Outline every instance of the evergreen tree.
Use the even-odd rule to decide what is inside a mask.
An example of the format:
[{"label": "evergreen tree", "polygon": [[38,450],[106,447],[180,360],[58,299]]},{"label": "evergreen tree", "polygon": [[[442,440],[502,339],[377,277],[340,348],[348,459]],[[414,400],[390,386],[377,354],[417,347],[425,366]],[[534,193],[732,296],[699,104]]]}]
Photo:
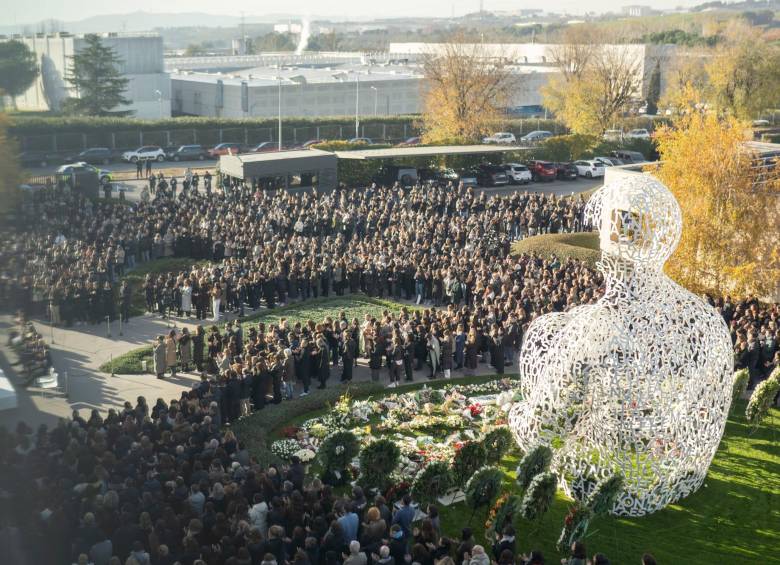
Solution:
[{"label": "evergreen tree", "polygon": [[652,72],[649,81],[646,102],[646,115],[656,115],[658,108],[658,102],[660,98],[660,83],[661,77],[660,62],[657,62]]},{"label": "evergreen tree", "polygon": [[0,42],[0,91],[12,98],[14,108],[16,108],[16,97],[23,93],[33,82],[38,74],[38,69],[35,56],[25,44],[19,41],[13,40],[5,42]]},{"label": "evergreen tree", "polygon": [[96,34],[85,35],[86,46],[71,57],[72,61],[72,66],[65,79],[76,91],[77,97],[66,100],[64,107],[65,112],[87,115],[124,115],[130,112],[111,111],[118,106],[131,103],[123,95],[129,81],[120,74],[118,66],[121,61],[112,48],[103,45],[100,39]]}]

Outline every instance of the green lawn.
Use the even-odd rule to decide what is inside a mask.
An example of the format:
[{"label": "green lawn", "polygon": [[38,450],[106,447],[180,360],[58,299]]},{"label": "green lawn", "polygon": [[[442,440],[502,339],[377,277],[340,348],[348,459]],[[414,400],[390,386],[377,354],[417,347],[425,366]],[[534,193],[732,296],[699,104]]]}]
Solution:
[{"label": "green lawn", "polygon": [[[330,316],[335,319],[343,312],[348,319],[357,318],[361,321],[366,313],[379,318],[385,310],[399,312],[403,307],[412,308],[414,307],[387,300],[369,297],[360,294],[340,297],[317,298],[294,303],[272,310],[262,309],[250,314],[243,319],[241,323],[244,328],[262,322],[267,324],[279,322],[280,318],[285,317],[290,325],[299,322],[304,323],[310,320],[321,322],[325,317]],[[142,361],[146,360],[151,371],[152,363],[152,345],[138,348],[117,357],[113,361],[113,370],[115,374],[142,374]],[[112,371],[111,363],[107,362],[100,367],[101,371],[108,373]],[[202,323],[207,331],[213,324],[206,320]],[[219,327],[224,328],[225,323],[219,323]]]},{"label": "green lawn", "polygon": [[582,260],[593,266],[600,257],[598,233],[594,232],[583,232],[567,234],[546,234],[530,237],[513,243],[511,250],[514,255],[525,253],[527,254],[536,253],[544,257],[556,256],[562,261],[567,257]]},{"label": "green lawn", "polygon": [[[651,551],[661,564],[727,564],[780,563],[780,469],[780,445],[778,435],[780,424],[780,410],[773,409],[763,425],[751,435],[744,418],[745,401],[738,401],[728,422],[725,434],[704,485],[697,493],[662,511],[642,518],[601,518],[593,521],[585,541],[589,554],[603,551],[616,564],[638,563],[643,552]],[[280,436],[279,430],[319,415],[347,389],[343,387],[334,387],[305,397],[305,405],[297,406],[298,400],[270,407],[238,423],[236,431],[254,455],[268,461],[267,445]],[[556,502],[538,525],[517,518],[518,546],[520,550],[541,549],[550,563],[557,563],[560,556],[554,548],[568,508],[568,500],[559,492]],[[484,541],[484,512],[477,513],[469,523],[471,512],[463,503],[442,509],[442,528],[446,535],[457,536],[464,525],[471,525],[480,543]],[[514,489],[514,470],[518,461],[518,453],[505,457],[501,465],[506,477],[505,488]],[[382,390],[372,383],[359,383],[348,389],[355,398],[382,395]],[[444,382],[436,381],[428,386],[442,386]],[[481,382],[492,377],[477,377]]]}]

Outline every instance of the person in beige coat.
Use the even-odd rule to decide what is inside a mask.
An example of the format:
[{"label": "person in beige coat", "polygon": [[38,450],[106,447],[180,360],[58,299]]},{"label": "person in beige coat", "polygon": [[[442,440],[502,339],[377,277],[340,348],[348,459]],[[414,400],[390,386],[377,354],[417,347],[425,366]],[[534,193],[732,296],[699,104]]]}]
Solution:
[{"label": "person in beige coat", "polygon": [[166,366],[171,369],[171,375],[176,376],[177,360],[177,341],[175,329],[172,329],[165,341],[166,355]]}]

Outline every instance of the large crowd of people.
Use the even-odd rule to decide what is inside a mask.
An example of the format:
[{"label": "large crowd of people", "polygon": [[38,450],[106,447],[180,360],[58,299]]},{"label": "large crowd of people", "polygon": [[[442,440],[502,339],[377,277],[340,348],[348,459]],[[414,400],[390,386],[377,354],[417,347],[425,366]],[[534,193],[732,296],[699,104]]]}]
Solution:
[{"label": "large crowd of people", "polygon": [[[426,519],[416,523],[411,499],[391,500],[356,489],[342,495],[306,473],[300,460],[287,467],[257,465],[227,424],[270,403],[308,392],[312,383],[324,388],[331,377],[350,381],[356,360],[365,357],[374,380],[386,375],[392,386],[422,370],[429,379],[477,369],[479,361],[490,362],[498,373],[511,361],[532,318],[594,301],[602,294],[602,275],[581,262],[509,254],[510,242],[530,234],[582,230],[583,199],[518,193],[489,198],[462,187],[367,188],[320,193],[263,193],[241,185],[226,191],[199,191],[190,180],[180,188],[157,177],[136,205],[94,202],[66,192],[43,190],[29,197],[17,219],[18,229],[4,229],[0,235],[0,302],[21,309],[24,317],[47,316],[66,326],[129,316],[134,293],[141,293],[148,310],[163,316],[192,316],[202,325],[156,338],[153,348],[154,372],[163,379],[168,371],[200,371],[201,383],[175,400],[149,405],[143,397],[105,415],[95,410],[87,420],[77,414],[51,429],[0,431],[0,484],[4,498],[0,518],[34,563],[180,565],[470,565],[546,563],[511,527],[486,545],[478,545],[471,530],[442,532],[436,508],[426,508]],[[410,307],[359,320],[340,316],[318,322],[208,326],[223,316],[316,297],[355,293],[408,300]],[[712,300],[732,330],[737,365],[748,367],[754,384],[778,365],[779,306],[726,299]],[[123,273],[143,262],[165,257],[192,258],[191,267],[148,277],[137,290],[121,282]],[[565,563],[609,563],[601,553],[590,557],[579,543]],[[43,342],[30,326],[23,326],[21,348],[36,353]]]}]

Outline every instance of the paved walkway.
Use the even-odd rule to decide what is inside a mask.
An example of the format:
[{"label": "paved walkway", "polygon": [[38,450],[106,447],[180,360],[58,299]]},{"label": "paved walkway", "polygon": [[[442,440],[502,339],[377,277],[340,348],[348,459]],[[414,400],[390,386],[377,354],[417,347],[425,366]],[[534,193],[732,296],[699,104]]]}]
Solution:
[{"label": "paved walkway", "polygon": [[[12,427],[22,420],[34,427],[42,423],[54,425],[60,417],[69,417],[73,410],[79,410],[82,416],[88,417],[90,409],[98,408],[104,413],[110,408],[121,408],[126,400],[135,404],[136,397],[143,394],[152,405],[158,397],[167,400],[179,397],[182,390],[188,390],[199,382],[199,375],[192,373],[179,373],[176,378],[156,379],[153,374],[111,376],[97,369],[112,358],[144,345],[150,345],[156,336],[166,333],[175,322],[177,328],[187,327],[193,330],[196,324],[183,319],[165,321],[156,316],[146,315],[132,318],[129,324],[124,324],[120,337],[118,321],[111,324],[111,337],[107,336],[107,325],[82,325],[69,328],[52,328],[45,322],[35,320],[35,326],[49,344],[53,340],[51,351],[54,365],[59,374],[68,373],[68,397],[61,394],[44,395],[17,386],[18,408],[0,412],[0,425]],[[6,347],[8,330],[13,327],[12,316],[0,316],[0,350]],[[354,381],[366,381],[371,379],[366,360],[361,359],[353,375]],[[15,384],[13,368],[7,361],[13,357],[4,349],[5,356],[0,356],[0,367]],[[331,383],[338,382],[341,368],[331,368]],[[476,374],[486,374],[494,372],[489,365],[482,364]],[[427,369],[415,373],[415,380],[425,379]],[[383,368],[381,375],[383,382],[388,383],[387,369]],[[463,376],[462,371],[453,372],[454,377]]]}]

